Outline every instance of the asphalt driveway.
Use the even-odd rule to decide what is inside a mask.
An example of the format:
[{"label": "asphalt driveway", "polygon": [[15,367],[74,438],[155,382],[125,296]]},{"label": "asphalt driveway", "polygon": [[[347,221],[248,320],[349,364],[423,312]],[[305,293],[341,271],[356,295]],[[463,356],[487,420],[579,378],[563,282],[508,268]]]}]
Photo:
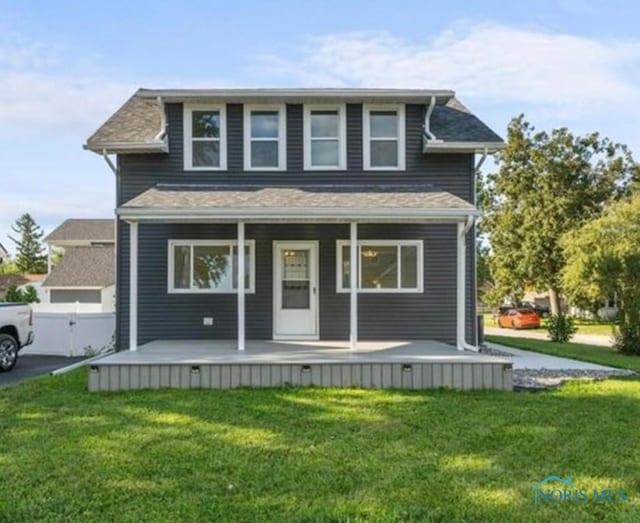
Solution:
[{"label": "asphalt driveway", "polygon": [[67,366],[84,359],[80,357],[49,356],[36,355],[20,354],[16,365],[12,371],[0,373],[0,386],[12,384],[16,383],[25,379],[45,374],[59,368]]}]

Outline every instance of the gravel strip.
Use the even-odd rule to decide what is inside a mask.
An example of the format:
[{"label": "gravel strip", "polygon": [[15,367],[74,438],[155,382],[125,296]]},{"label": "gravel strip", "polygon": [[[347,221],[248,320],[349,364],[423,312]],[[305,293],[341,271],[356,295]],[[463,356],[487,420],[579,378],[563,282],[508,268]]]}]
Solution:
[{"label": "gravel strip", "polygon": [[555,370],[541,369],[537,370],[523,369],[515,369],[513,372],[513,384],[515,390],[537,390],[556,387],[569,380],[579,379],[602,380],[613,377],[626,377],[640,375],[632,370],[595,370],[575,369]]}]

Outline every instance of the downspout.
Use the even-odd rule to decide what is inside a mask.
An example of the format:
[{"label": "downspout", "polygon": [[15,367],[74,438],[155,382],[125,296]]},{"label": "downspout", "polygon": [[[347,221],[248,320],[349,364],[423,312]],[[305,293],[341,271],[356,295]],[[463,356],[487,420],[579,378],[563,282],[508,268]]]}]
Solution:
[{"label": "downspout", "polygon": [[[472,188],[474,197],[474,206],[477,210],[477,192],[476,188],[477,184],[477,180],[480,170],[486,159],[488,154],[488,148],[485,146],[481,157],[477,164],[475,165],[473,181],[474,184]],[[478,285],[477,272],[477,252],[474,252],[473,261],[473,272],[472,276],[473,280],[473,289],[475,289],[476,301],[476,308],[477,306]],[[479,347],[479,335],[477,321],[476,319],[474,342],[475,347]]]},{"label": "downspout", "polygon": [[468,215],[466,222],[459,222],[457,230],[457,282],[456,286],[457,290],[457,298],[456,302],[457,310],[456,326],[457,338],[457,346],[458,350],[467,350],[477,352],[479,351],[478,347],[467,343],[466,338],[466,238],[474,223],[474,215]]},{"label": "downspout", "polygon": [[156,100],[160,108],[161,122],[160,126],[160,130],[156,136],[154,137],[154,141],[161,141],[165,138],[166,134],[166,116],[163,102],[161,97],[158,96]]},{"label": "downspout", "polygon": [[437,141],[436,136],[431,132],[430,127],[430,119],[433,111],[436,104],[436,96],[431,96],[429,104],[426,111],[423,129],[425,138],[429,141]]},{"label": "downspout", "polygon": [[117,168],[109,157],[107,153],[106,149],[103,149],[102,154],[103,158],[107,164],[114,174],[115,175],[117,176],[118,172]]}]

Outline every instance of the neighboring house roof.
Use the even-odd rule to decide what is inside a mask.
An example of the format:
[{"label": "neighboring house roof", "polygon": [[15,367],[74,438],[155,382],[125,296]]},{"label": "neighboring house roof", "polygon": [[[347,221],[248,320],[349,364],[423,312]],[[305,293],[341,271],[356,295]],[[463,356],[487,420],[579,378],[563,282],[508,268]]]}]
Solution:
[{"label": "neighboring house roof", "polygon": [[197,214],[225,217],[250,217],[283,215],[290,216],[297,215],[304,218],[314,216],[337,217],[413,215],[417,216],[434,215],[472,214],[476,212],[472,204],[454,195],[428,184],[396,185],[315,185],[277,187],[256,185],[185,185],[159,184],[137,196],[118,209],[120,216],[168,215]]},{"label": "neighboring house roof", "polygon": [[44,287],[105,287],[115,284],[115,267],[114,248],[110,246],[93,246],[91,247],[71,247],[66,249],[64,255],[43,283]]},{"label": "neighboring house roof", "polygon": [[67,219],[44,239],[45,242],[54,243],[58,241],[66,242],[71,241],[86,241],[103,242],[107,243],[115,241],[115,221],[112,219]]},{"label": "neighboring house roof", "polygon": [[380,103],[388,102],[429,104],[432,96],[436,103],[431,118],[430,130],[437,138],[437,142],[426,142],[425,150],[446,150],[450,149],[481,150],[488,147],[493,150],[500,148],[503,143],[502,139],[466,108],[455,96],[455,92],[450,90],[406,89],[326,89],[176,89],[162,90],[140,89],[97,130],[86,142],[85,148],[97,153],[135,153],[168,152],[164,102],[181,102],[208,101],[232,103],[241,103],[261,101],[294,103],[332,101],[359,103],[365,102]]}]

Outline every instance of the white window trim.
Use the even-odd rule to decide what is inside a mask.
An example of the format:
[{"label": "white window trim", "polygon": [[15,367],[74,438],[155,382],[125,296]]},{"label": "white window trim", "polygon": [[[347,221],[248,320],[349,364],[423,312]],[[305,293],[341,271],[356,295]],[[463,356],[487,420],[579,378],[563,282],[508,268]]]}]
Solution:
[{"label": "white window trim", "polygon": [[[185,103],[183,107],[183,146],[184,170],[189,171],[221,171],[227,169],[227,136],[226,113],[226,106],[223,104],[187,104]],[[219,167],[209,166],[193,166],[192,149],[193,140],[192,133],[192,115],[193,111],[219,111],[220,117],[220,135],[219,139],[220,163]],[[198,141],[217,141],[214,139],[195,139]]]},{"label": "white window trim", "polygon": [[[358,240],[358,293],[424,293],[424,259],[423,255],[424,243],[422,240]],[[398,288],[386,288],[382,289],[370,288],[361,288],[361,250],[363,246],[397,246],[398,256]],[[406,289],[400,287],[401,279],[401,262],[400,260],[401,246],[417,246],[417,278],[418,288]],[[343,265],[342,252],[343,247],[350,244],[349,240],[336,240],[336,293],[348,293],[350,289],[342,286],[342,269]]]},{"label": "white window trim", "polygon": [[[287,151],[286,142],[286,108],[285,104],[268,105],[249,105],[245,104],[243,109],[244,113],[243,117],[244,137],[244,171],[281,171],[286,170],[286,155]],[[251,122],[250,117],[252,111],[277,111],[279,116],[278,127],[278,167],[251,167],[251,141],[273,141],[273,138],[251,139]]]},{"label": "white window trim", "polygon": [[[196,289],[192,288],[184,289],[174,287],[174,247],[179,246],[187,246],[191,247],[191,272],[190,281],[193,282],[193,247],[198,246],[237,246],[237,240],[204,240],[174,239],[168,241],[167,286],[167,292],[170,294],[237,294],[237,289]],[[245,245],[249,247],[249,287],[245,289],[245,294],[251,294],[255,293],[255,240],[245,240]]]},{"label": "white window trim", "polygon": [[[405,126],[405,106],[402,104],[385,105],[363,104],[363,170],[383,171],[405,170],[406,164],[406,154],[405,137],[406,133]],[[374,140],[389,139],[396,139],[398,146],[398,166],[383,167],[371,166],[371,149],[370,144],[371,140],[370,131],[370,115],[371,111],[396,111],[398,116],[398,137],[374,138]]]},{"label": "white window trim", "polygon": [[[303,128],[304,140],[304,170],[311,170],[323,171],[334,170],[346,170],[346,158],[347,154],[346,137],[346,104],[318,104],[310,105],[304,104]],[[311,115],[312,111],[338,111],[338,141],[339,161],[337,166],[316,166],[312,165],[311,147]],[[314,140],[323,140],[317,138]],[[332,140],[336,138],[327,138]]]}]

